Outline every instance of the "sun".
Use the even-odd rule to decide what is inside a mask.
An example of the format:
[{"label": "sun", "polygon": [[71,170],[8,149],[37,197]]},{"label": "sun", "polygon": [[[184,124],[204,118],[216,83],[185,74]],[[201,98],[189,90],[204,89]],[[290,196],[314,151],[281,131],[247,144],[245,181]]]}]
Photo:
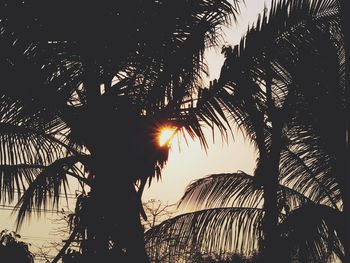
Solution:
[{"label": "sun", "polygon": [[176,129],[171,127],[164,127],[160,129],[158,136],[158,142],[160,146],[163,146],[167,144],[170,144],[172,140],[176,133]]}]

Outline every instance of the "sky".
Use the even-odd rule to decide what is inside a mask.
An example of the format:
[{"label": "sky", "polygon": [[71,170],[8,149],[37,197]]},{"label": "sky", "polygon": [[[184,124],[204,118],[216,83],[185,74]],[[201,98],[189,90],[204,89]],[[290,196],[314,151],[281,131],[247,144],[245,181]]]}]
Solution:
[{"label": "sky", "polygon": [[[150,199],[158,199],[166,203],[176,203],[181,197],[187,185],[192,181],[210,174],[223,173],[231,173],[239,171],[243,171],[249,174],[253,173],[255,165],[256,155],[255,149],[239,130],[233,129],[234,137],[230,136],[228,142],[222,142],[219,132],[215,131],[215,141],[212,140],[212,130],[206,129],[205,134],[207,135],[209,147],[207,152],[201,147],[199,142],[190,140],[188,146],[183,141],[181,144],[181,151],[179,151],[176,140],[169,154],[169,160],[167,165],[162,172],[162,180],[158,182],[153,182],[150,188],[145,190],[143,197],[144,202]],[[240,11],[241,15],[237,16],[237,21],[232,23],[230,26],[223,28],[223,39],[222,44],[234,45],[238,43],[249,27],[258,17],[259,13],[264,11],[265,6],[269,6],[271,1],[255,0],[246,0],[244,4],[241,4]],[[221,53],[221,46],[216,49],[212,48],[206,51],[205,58],[209,68],[209,76],[207,80],[211,80],[219,77],[221,67],[224,61],[224,57]]]},{"label": "sky", "polygon": [[212,131],[206,128],[205,133],[207,136],[209,146],[207,152],[203,149],[198,140],[193,141],[188,138],[188,146],[182,138],[179,149],[176,137],[173,141],[169,156],[168,162],[162,173],[162,178],[159,182],[153,181],[150,188],[146,189],[143,196],[143,202],[152,199],[158,199],[165,203],[174,203],[178,201],[182,195],[187,185],[192,181],[210,174],[223,173],[232,173],[241,170],[251,175],[254,170],[256,157],[256,152],[254,148],[250,143],[248,139],[244,138],[243,134],[235,129],[233,133],[234,137],[230,136],[227,142],[222,141],[219,131],[215,130],[214,133],[215,141],[212,140]]},{"label": "sky", "polygon": [[[212,131],[208,129],[204,132],[207,135],[209,147],[207,152],[201,147],[199,142],[190,140],[188,145],[182,140],[180,152],[175,141],[170,152],[168,163],[162,173],[162,180],[158,182],[153,182],[151,187],[145,190],[143,200],[158,199],[164,202],[174,203],[177,202],[184,192],[186,186],[192,181],[207,175],[217,173],[232,173],[240,170],[249,174],[253,173],[255,165],[256,153],[255,149],[244,136],[234,128],[234,138],[230,137],[228,142],[222,142],[218,131],[214,131],[215,137],[215,142],[212,141]],[[24,241],[28,242],[32,244],[32,250],[36,250],[36,247],[54,240],[59,240],[62,238],[53,233],[57,227],[52,221],[58,216],[54,213],[46,213],[38,219],[33,217],[30,223],[24,225],[20,231]],[[245,0],[245,4],[241,5],[240,15],[237,22],[224,29],[224,38],[221,44],[236,44],[247,29],[249,24],[257,18],[259,13],[263,11],[265,6],[263,0]],[[218,78],[224,58],[220,53],[220,46],[217,50],[213,49],[206,51],[205,56],[209,69],[210,76],[206,81],[216,78]],[[0,206],[0,230],[4,229],[15,230],[15,214],[11,215],[11,211]],[[74,209],[74,200],[70,199],[70,209]]]}]

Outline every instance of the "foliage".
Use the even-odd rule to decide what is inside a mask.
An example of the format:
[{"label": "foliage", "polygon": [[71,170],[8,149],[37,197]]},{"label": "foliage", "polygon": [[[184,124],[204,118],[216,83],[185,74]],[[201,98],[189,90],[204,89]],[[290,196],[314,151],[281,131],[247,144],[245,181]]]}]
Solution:
[{"label": "foliage", "polygon": [[[280,180],[284,180],[298,191],[311,191],[314,196],[324,202],[328,199],[335,198],[337,202],[341,201],[339,185],[335,177],[339,176],[334,170],[334,151],[341,149],[334,146],[331,150],[329,145],[340,144],[332,140],[338,140],[337,131],[342,119],[342,95],[345,91],[342,81],[342,72],[344,64],[342,54],[343,44],[336,17],[338,11],[337,4],[332,1],[304,1],[299,0],[274,2],[270,12],[263,14],[255,25],[236,47],[223,49],[227,57],[219,82],[232,90],[233,118],[238,125],[257,146],[259,153],[256,175],[264,174],[265,155],[269,153],[272,141],[272,128],[271,123],[274,113],[283,123],[280,165]],[[266,92],[266,74],[270,74],[271,82],[273,109],[268,109],[268,100]],[[332,109],[321,107],[326,104],[335,106]],[[337,196],[329,197],[329,192],[333,192]],[[324,189],[323,193],[319,191],[320,187]]]},{"label": "foliage", "polygon": [[[346,198],[346,180],[344,174],[346,167],[346,143],[345,139],[347,118],[346,111],[350,101],[344,100],[347,92],[344,80],[345,54],[344,29],[338,14],[341,14],[339,1],[317,1],[291,0],[289,1],[273,1],[271,9],[260,16],[257,22],[237,46],[224,48],[226,59],[217,86],[223,86],[232,92],[231,104],[233,120],[256,146],[259,154],[255,175],[256,185],[263,187],[264,210],[263,235],[267,252],[268,243],[275,242],[270,246],[269,257],[278,257],[273,251],[278,247],[277,233],[278,215],[283,210],[287,215],[294,212],[291,207],[280,205],[281,198],[287,198],[279,196],[278,183],[306,196],[316,203],[333,207],[336,213],[343,210],[343,203]],[[303,260],[324,262],[329,255],[324,251],[333,246],[323,241],[323,247],[303,251],[309,253],[318,252],[310,258],[304,254],[300,256]],[[330,221],[328,232],[332,233],[334,226],[333,222],[338,220],[338,233],[340,237],[343,213],[340,217],[336,216]],[[318,206],[319,210],[311,208],[324,221],[328,220],[322,206]],[[321,233],[324,226],[318,228],[320,240],[325,237]],[[241,191],[242,196],[246,197],[245,193]],[[316,237],[316,231],[311,235]],[[233,190],[239,192],[240,188]]]},{"label": "foliage", "polygon": [[224,255],[227,257],[224,259],[220,259],[221,257],[217,255],[203,255],[199,253],[195,253],[192,257],[189,262],[194,263],[256,263],[260,262],[259,259],[259,255],[255,253],[251,256],[248,257],[240,254],[232,254]]},{"label": "foliage", "polygon": [[[210,255],[218,253],[217,260],[223,260],[233,252],[250,257],[261,249],[262,226],[264,211],[261,207],[261,189],[255,181],[255,177],[239,172],[240,173],[211,175],[195,181],[187,187],[186,191],[181,201],[182,204],[198,210],[177,216],[166,221],[146,232],[146,246],[152,262],[175,262],[181,259],[187,260],[197,252]],[[279,234],[279,249],[285,257],[283,262],[289,262],[293,260],[304,260],[307,255],[307,262],[327,262],[336,255],[341,258],[344,252],[341,242],[342,229],[341,212],[328,206],[318,204],[311,198],[280,184],[279,191],[279,207],[280,219],[278,228]],[[244,191],[244,196],[239,192]],[[163,255],[167,255],[163,260]]]},{"label": "foliage", "polygon": [[146,217],[143,221],[143,225],[146,230],[153,227],[158,224],[167,219],[171,218],[175,210],[175,205],[177,204],[169,204],[167,201],[166,203],[159,200],[154,199],[150,199],[142,204],[145,211]]},{"label": "foliage", "polygon": [[29,251],[29,244],[26,243],[22,241],[20,241],[21,236],[14,232],[10,232],[7,230],[3,230],[0,234],[0,255],[1,261],[6,262],[13,262],[30,263],[34,263],[34,258],[33,254]]},{"label": "foliage", "polygon": [[[224,49],[226,59],[218,82],[232,90],[233,119],[255,144],[260,153],[255,173],[257,184],[263,186],[263,194],[265,215],[262,225],[266,251],[270,250],[268,256],[278,258],[277,253],[273,252],[279,246],[277,236],[278,214],[282,211],[295,220],[300,208],[307,215],[307,208],[320,218],[314,218],[313,227],[307,228],[303,224],[298,224],[300,232],[296,231],[297,224],[287,224],[290,228],[287,232],[288,242],[294,242],[298,254],[299,260],[307,262],[323,262],[328,260],[332,251],[343,259],[342,247],[347,244],[343,236],[345,223],[343,209],[347,190],[344,172],[346,168],[346,143],[345,139],[347,118],[346,111],[350,101],[344,100],[347,91],[344,80],[345,55],[344,33],[341,21],[337,15],[341,12],[339,3],[335,1],[274,1],[270,11],[263,14],[237,47]],[[288,198],[279,196],[278,182],[322,205],[298,207],[295,211],[289,204],[285,206],[280,204],[281,200]],[[334,245],[333,235],[336,231],[338,238],[338,245]],[[334,211],[330,213],[324,205],[332,207]],[[284,256],[290,252],[277,250]],[[299,236],[292,241],[294,234]]]},{"label": "foliage", "polygon": [[[90,246],[91,255],[113,253],[133,257],[144,257],[142,233],[139,216],[142,211],[141,196],[147,181],[160,177],[160,172],[168,157],[168,146],[159,147],[155,136],[163,125],[175,126],[179,132],[186,130],[190,136],[199,138],[203,145],[207,147],[202,128],[203,122],[216,125],[225,135],[226,123],[221,107],[214,98],[201,97],[201,80],[206,71],[203,55],[205,48],[214,46],[219,42],[221,25],[228,23],[237,10],[236,2],[232,5],[227,1],[206,0],[196,1],[146,1],[134,0],[121,3],[117,1],[70,1],[66,0],[50,4],[46,1],[1,1],[0,26],[0,44],[1,48],[0,65],[2,80],[0,90],[0,146],[2,152],[0,166],[1,202],[14,201],[14,194],[18,192],[19,202],[18,227],[32,210],[39,213],[48,206],[57,206],[62,194],[66,194],[70,176],[92,189],[88,197],[91,206],[86,214],[78,201],[75,221],[80,223],[72,231],[70,240],[74,240],[75,236],[86,236],[94,244]],[[127,261],[138,261],[143,259],[128,258]],[[76,218],[89,213],[89,218]],[[115,209],[123,212],[116,216]],[[117,200],[129,200],[122,203]]]}]

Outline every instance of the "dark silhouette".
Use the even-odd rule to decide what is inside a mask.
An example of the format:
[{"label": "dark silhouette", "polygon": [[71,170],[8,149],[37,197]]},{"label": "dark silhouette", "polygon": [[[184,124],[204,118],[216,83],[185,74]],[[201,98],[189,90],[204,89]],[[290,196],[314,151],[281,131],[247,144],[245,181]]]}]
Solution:
[{"label": "dark silhouette", "polygon": [[[177,262],[180,258],[188,260],[197,252],[201,254],[216,254],[217,260],[224,260],[232,253],[238,253],[248,257],[253,255],[258,251],[262,251],[263,223],[265,212],[263,207],[264,197],[264,190],[260,187],[256,177],[248,175],[242,172],[231,174],[220,174],[208,176],[195,181],[188,186],[184,195],[180,201],[180,206],[194,208],[195,212],[180,215],[166,221],[146,232],[146,247],[152,262]],[[322,192],[316,193],[307,190],[308,185],[304,185],[297,191],[286,180],[286,185],[278,185],[278,207],[279,223],[277,229],[279,245],[276,254],[280,252],[281,262],[326,262],[336,256],[343,259],[344,253],[340,238],[336,232],[341,226],[341,210],[329,206],[337,199],[331,196],[322,196]],[[310,185],[318,185],[317,179],[309,175]],[[259,252],[259,262],[268,262],[265,255]]]},{"label": "dark silhouette", "polygon": [[11,262],[26,263],[34,263],[34,258],[33,254],[29,251],[29,247],[27,243],[24,242],[19,240],[21,238],[20,235],[19,235],[14,232],[10,232],[6,230],[2,230],[0,234],[0,258],[1,262],[7,263]]},{"label": "dark silhouette", "polygon": [[233,254],[227,255],[225,259],[219,259],[222,257],[215,255],[203,255],[199,253],[195,253],[192,257],[188,262],[195,263],[258,263],[259,261],[259,255],[255,254],[249,257],[247,257],[243,255],[237,254]]},{"label": "dark silhouette", "polygon": [[172,217],[172,215],[175,211],[176,204],[171,204],[160,201],[162,200],[151,199],[143,203],[143,205],[147,219],[142,222],[145,230],[149,229],[157,225],[163,221]]},{"label": "dark silhouette", "polygon": [[217,126],[224,134],[226,123],[220,105],[211,97],[201,96],[206,92],[200,92],[201,76],[207,70],[203,60],[204,48],[217,44],[221,25],[228,22],[237,10],[226,1],[207,0],[195,1],[179,0],[143,1],[139,0],[123,1],[43,1],[12,0],[0,2],[0,67],[1,73],[0,96],[0,166],[1,202],[12,202],[17,192],[19,197],[18,227],[22,223],[26,215],[34,210],[38,213],[50,205],[58,206],[61,193],[65,194],[68,186],[68,177],[72,177],[92,190],[78,201],[74,227],[67,243],[53,262],[57,262],[72,241],[82,238],[82,252],[92,262],[149,262],[144,249],[143,232],[139,216],[142,212],[141,197],[145,184],[153,178],[159,178],[161,169],[167,160],[168,146],[159,147],[156,136],[160,128],[167,125],[186,130],[193,137],[198,137],[205,147],[206,143],[202,130],[202,122]]},{"label": "dark silhouette", "polygon": [[[243,129],[256,145],[259,151],[259,158],[255,174],[264,190],[264,205],[265,213],[263,227],[263,253],[269,261],[279,261],[278,249],[279,241],[277,228],[278,220],[278,203],[277,188],[278,184],[286,175],[292,188],[302,188],[301,182],[308,184],[307,174],[312,174],[326,190],[326,196],[331,190],[338,194],[338,199],[331,205],[336,208],[347,202],[346,180],[343,171],[346,171],[346,151],[347,143],[344,139],[345,124],[348,118],[346,111],[350,101],[343,99],[347,91],[345,80],[344,41],[344,30],[338,17],[341,12],[338,1],[314,1],[292,0],[274,2],[269,14],[264,14],[237,47],[223,50],[227,57],[219,82],[232,88],[235,95],[231,102],[236,123]],[[338,229],[346,252],[347,243],[343,236],[343,229]],[[302,191],[319,191],[309,185],[309,189]],[[345,217],[341,224],[342,228],[346,226]],[[321,207],[318,216],[323,217],[323,211]]]},{"label": "dark silhouette", "polygon": [[[336,1],[323,1],[292,0],[290,1],[273,1],[271,11],[262,15],[254,27],[250,29],[239,45],[233,48],[227,47],[223,49],[226,59],[219,79],[211,88],[219,90],[236,123],[256,146],[259,154],[255,174],[255,185],[262,188],[263,202],[261,228],[254,227],[248,232],[250,222],[257,213],[257,209],[243,212],[250,218],[237,224],[239,234],[244,236],[245,231],[255,237],[261,237],[259,244],[260,252],[266,262],[287,262],[290,252],[302,262],[322,262],[333,252],[346,263],[349,255],[347,212],[346,208],[348,200],[347,180],[349,157],[347,136],[343,136],[348,129],[348,112],[349,105],[345,56],[346,52],[344,23],[342,6]],[[217,220],[212,226],[207,220],[201,231],[207,227],[225,225],[238,219],[239,215],[231,215],[231,221],[222,221],[225,213],[239,213],[240,207],[235,212],[221,208],[216,212],[212,210],[197,212],[191,220],[187,218],[186,224],[195,226],[200,218]],[[305,196],[312,196],[313,204],[301,205],[300,209],[281,206],[279,192],[280,183]],[[216,251],[224,248],[225,243],[214,242]],[[289,216],[285,220],[279,217],[281,213]],[[302,218],[308,217],[313,220],[308,220],[303,224]],[[215,232],[210,232],[207,237],[213,238]],[[215,188],[221,195],[222,188]],[[182,234],[193,233],[189,229]],[[228,192],[237,190],[228,187]],[[226,92],[220,88],[225,86]],[[185,218],[179,217],[179,222]],[[214,200],[219,196],[214,195]]]},{"label": "dark silhouette", "polygon": [[[11,0],[0,3],[0,67],[1,71],[0,98],[0,168],[1,202],[12,202],[17,192],[19,198],[18,227],[32,209],[38,212],[50,205],[58,205],[61,193],[66,193],[69,175],[91,190],[79,198],[75,214],[71,217],[72,231],[68,241],[54,261],[58,260],[73,241],[80,241],[82,251],[65,253],[69,260],[80,255],[93,262],[149,262],[145,252],[140,214],[145,215],[140,201],[146,182],[158,177],[167,159],[168,146],[159,147],[156,136],[162,126],[167,125],[186,130],[206,147],[201,123],[218,126],[224,136],[229,114],[259,150],[254,182],[255,188],[260,190],[263,207],[205,210],[191,214],[191,218],[178,217],[187,233],[195,234],[197,221],[204,220],[203,229],[236,221],[242,233],[259,238],[245,239],[252,248],[258,247],[263,258],[268,262],[281,262],[292,255],[302,262],[322,261],[334,252],[346,263],[350,258],[349,225],[350,216],[349,165],[350,153],[349,110],[348,37],[345,16],[349,4],[344,0],[275,0],[269,13],[264,13],[238,46],[224,48],[226,59],[219,80],[212,82],[209,89],[201,89],[201,73],[205,72],[203,54],[205,47],[217,44],[220,26],[237,10],[226,1],[204,0],[198,1],[148,1],[134,0],[121,3],[117,1],[43,1]],[[300,207],[286,205],[279,185],[283,185],[313,201],[299,203]],[[167,235],[169,244],[183,245],[178,236]],[[191,239],[190,253],[198,249],[198,239]],[[249,233],[244,231],[259,218],[261,225],[255,225]],[[314,219],[303,223],[304,216]],[[214,242],[217,250],[223,248]]]}]

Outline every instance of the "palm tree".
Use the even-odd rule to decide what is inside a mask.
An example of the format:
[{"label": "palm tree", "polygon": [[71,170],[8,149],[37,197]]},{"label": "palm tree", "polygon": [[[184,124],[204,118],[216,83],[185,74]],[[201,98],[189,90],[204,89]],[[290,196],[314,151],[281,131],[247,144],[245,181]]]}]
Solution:
[{"label": "palm tree", "polygon": [[[91,243],[87,252],[91,260],[112,258],[128,262],[147,262],[143,244],[143,235],[139,215],[142,211],[141,196],[146,181],[160,176],[160,171],[167,159],[168,147],[158,145],[155,137],[160,127],[167,125],[186,130],[192,136],[197,136],[206,147],[206,143],[202,130],[202,121],[218,126],[225,133],[225,121],[219,104],[203,102],[208,99],[200,95],[201,77],[206,68],[203,59],[204,48],[217,44],[221,25],[228,22],[237,9],[226,1],[203,0],[199,1],[128,1],[121,4],[116,1],[89,2],[83,1],[62,1],[53,3],[45,1],[12,1],[2,1],[0,16],[0,66],[2,74],[0,105],[1,117],[0,125],[1,163],[1,202],[14,201],[16,191],[19,197],[18,227],[28,213],[34,209],[38,212],[50,205],[58,205],[61,193],[66,193],[69,176],[77,179],[81,184],[89,187],[90,217],[85,228],[78,227],[72,231],[69,240],[73,240],[79,231],[84,232]],[[196,103],[204,106],[196,110]]]},{"label": "palm tree", "polygon": [[[229,47],[224,50],[227,57],[217,84],[217,89],[223,86],[230,91],[231,100],[227,98],[227,93],[221,98],[231,102],[230,106],[233,119],[256,145],[259,152],[259,156],[255,173],[257,184],[263,186],[264,206],[264,218],[262,224],[262,252],[268,261],[279,261],[278,252],[280,236],[278,229],[279,216],[278,185],[282,183],[303,194],[318,196],[318,202],[326,198],[333,200],[330,206],[337,210],[343,206],[347,199],[346,184],[344,175],[346,160],[343,137],[344,123],[347,119],[346,110],[349,102],[341,99],[346,95],[344,49],[344,35],[339,18],[339,3],[335,1],[321,1],[293,0],[273,2],[270,12],[262,15],[256,25],[247,34],[240,44],[233,49]],[[317,216],[325,215],[328,208],[318,207],[319,211],[313,207],[311,211]],[[348,256],[348,243],[343,235],[341,239]],[[339,218],[342,225],[346,222],[343,215]],[[317,220],[321,225],[328,220]],[[338,231],[339,236],[344,231]],[[315,178],[317,183],[310,179]]]},{"label": "palm tree", "polygon": [[[262,226],[265,212],[264,205],[264,191],[260,186],[255,177],[241,172],[230,174],[217,174],[204,177],[193,182],[189,185],[179,203],[183,207],[187,207],[195,211],[180,215],[165,221],[146,232],[146,246],[152,262],[181,262],[181,257],[186,262],[196,251],[202,254],[217,255],[218,259],[224,260],[234,253],[250,256],[261,250],[261,240],[263,236],[263,230]],[[323,197],[321,192],[308,191],[304,194],[284,185],[279,185],[277,190],[279,222],[277,230],[279,238],[279,250],[275,250],[276,254],[280,252],[283,262],[323,262],[327,262],[335,256],[343,259],[344,253],[340,238],[342,226],[339,220],[341,211],[330,206],[336,199],[331,196]],[[266,262],[266,257],[260,254],[257,262]],[[315,185],[319,183],[316,178],[310,176],[309,180]],[[155,259],[163,258],[164,253],[167,257],[162,261],[156,261]],[[321,209],[323,213],[323,218],[318,213]]]},{"label": "palm tree", "polygon": [[[224,50],[227,57],[219,82],[230,87],[235,95],[232,106],[235,120],[256,144],[259,151],[259,157],[256,174],[264,188],[264,202],[265,210],[264,225],[265,255],[271,260],[276,257],[274,250],[278,244],[277,226],[278,222],[278,209],[277,188],[279,180],[286,180],[285,176],[295,178],[306,173],[312,173],[327,185],[333,184],[333,187],[342,192],[342,201],[347,197],[342,172],[345,164],[342,134],[344,129],[343,124],[346,119],[345,110],[348,102],[341,99],[346,91],[344,83],[344,38],[338,17],[340,5],[334,1],[316,1],[292,0],[273,2],[270,14],[263,14],[255,27],[249,31],[238,47]],[[329,108],[322,107],[326,103],[333,106]],[[339,116],[340,121],[333,117]],[[297,175],[296,170],[302,173]]]}]

